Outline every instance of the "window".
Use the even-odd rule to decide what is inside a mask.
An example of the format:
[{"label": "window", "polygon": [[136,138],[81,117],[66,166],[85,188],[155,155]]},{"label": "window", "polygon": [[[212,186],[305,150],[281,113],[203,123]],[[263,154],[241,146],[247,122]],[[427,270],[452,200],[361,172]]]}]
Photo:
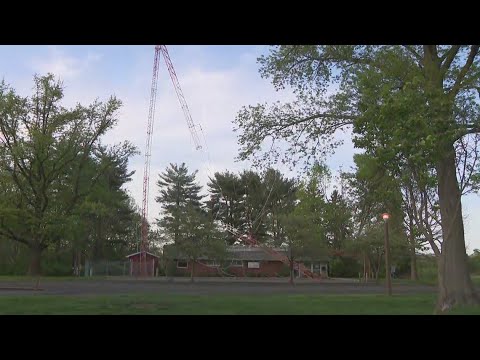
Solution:
[{"label": "window", "polygon": [[186,261],[177,261],[177,268],[187,268],[188,266],[188,262]]},{"label": "window", "polygon": [[233,260],[232,259],[231,264],[230,266],[239,267],[243,267],[243,261],[241,260]]},{"label": "window", "polygon": [[220,265],[214,260],[207,260],[203,262],[205,263],[204,264],[208,265],[207,266],[213,267],[217,267]]},{"label": "window", "polygon": [[259,269],[260,267],[260,263],[258,262],[248,262],[248,268],[254,268]]}]

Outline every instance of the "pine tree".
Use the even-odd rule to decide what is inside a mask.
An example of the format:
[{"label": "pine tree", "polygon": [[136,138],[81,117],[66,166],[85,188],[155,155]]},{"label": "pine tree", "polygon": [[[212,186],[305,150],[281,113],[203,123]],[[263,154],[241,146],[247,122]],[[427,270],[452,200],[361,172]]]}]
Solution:
[{"label": "pine tree", "polygon": [[190,174],[184,162],[181,165],[171,164],[164,173],[160,174],[157,183],[160,189],[160,195],[155,200],[162,205],[163,213],[163,217],[156,220],[165,235],[177,243],[179,236],[181,215],[187,204],[196,208],[201,208],[201,201],[203,196],[199,194],[202,187],[195,182],[197,171]]},{"label": "pine tree", "polygon": [[[206,203],[212,218],[220,221],[225,224],[229,224],[235,228],[241,228],[244,223],[244,200],[245,190],[240,181],[240,177],[236,174],[228,172],[221,173],[216,172],[208,184],[210,196],[210,198]],[[232,244],[236,241],[235,237],[230,234],[227,234],[227,243]]]}]

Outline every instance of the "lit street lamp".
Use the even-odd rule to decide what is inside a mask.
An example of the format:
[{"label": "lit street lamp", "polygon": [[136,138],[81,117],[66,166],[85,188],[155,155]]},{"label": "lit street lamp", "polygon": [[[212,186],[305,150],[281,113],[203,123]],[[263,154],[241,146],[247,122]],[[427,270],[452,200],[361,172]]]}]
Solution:
[{"label": "lit street lamp", "polygon": [[383,219],[385,224],[385,260],[386,274],[386,278],[387,292],[388,296],[391,296],[392,294],[391,273],[390,272],[390,256],[389,241],[388,224],[388,220],[390,216],[388,213],[383,213],[382,216]]}]

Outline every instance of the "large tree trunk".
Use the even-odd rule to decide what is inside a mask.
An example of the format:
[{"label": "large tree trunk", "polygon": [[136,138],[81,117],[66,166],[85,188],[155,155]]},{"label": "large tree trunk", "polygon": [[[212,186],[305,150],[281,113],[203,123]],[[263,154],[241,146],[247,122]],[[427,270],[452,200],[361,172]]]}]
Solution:
[{"label": "large tree trunk", "polygon": [[452,147],[445,157],[437,164],[438,186],[438,192],[441,217],[443,241],[442,250],[438,264],[438,273],[439,291],[437,305],[437,311],[442,312],[447,310],[457,305],[467,305],[478,304],[479,300],[475,293],[468,268],[466,249],[464,235],[464,227],[462,213],[461,194],[456,176],[455,153]]},{"label": "large tree trunk", "polygon": [[417,266],[416,261],[416,246],[414,230],[413,220],[410,216],[410,221],[409,219],[410,225],[410,236],[409,234],[410,240],[410,260],[411,276],[411,280],[416,281],[418,280]]},{"label": "large tree trunk", "polygon": [[42,248],[34,245],[30,247],[30,261],[28,273],[32,276],[39,276],[41,273],[41,258]]}]

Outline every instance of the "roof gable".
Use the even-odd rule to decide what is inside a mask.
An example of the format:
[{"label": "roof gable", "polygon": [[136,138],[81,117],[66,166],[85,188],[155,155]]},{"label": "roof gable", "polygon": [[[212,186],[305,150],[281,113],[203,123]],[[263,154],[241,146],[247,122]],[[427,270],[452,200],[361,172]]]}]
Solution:
[{"label": "roof gable", "polygon": [[[126,256],[128,258],[141,254],[141,252],[137,252]],[[145,253],[153,257],[158,258],[160,257],[156,255],[149,252],[147,252]]]}]

